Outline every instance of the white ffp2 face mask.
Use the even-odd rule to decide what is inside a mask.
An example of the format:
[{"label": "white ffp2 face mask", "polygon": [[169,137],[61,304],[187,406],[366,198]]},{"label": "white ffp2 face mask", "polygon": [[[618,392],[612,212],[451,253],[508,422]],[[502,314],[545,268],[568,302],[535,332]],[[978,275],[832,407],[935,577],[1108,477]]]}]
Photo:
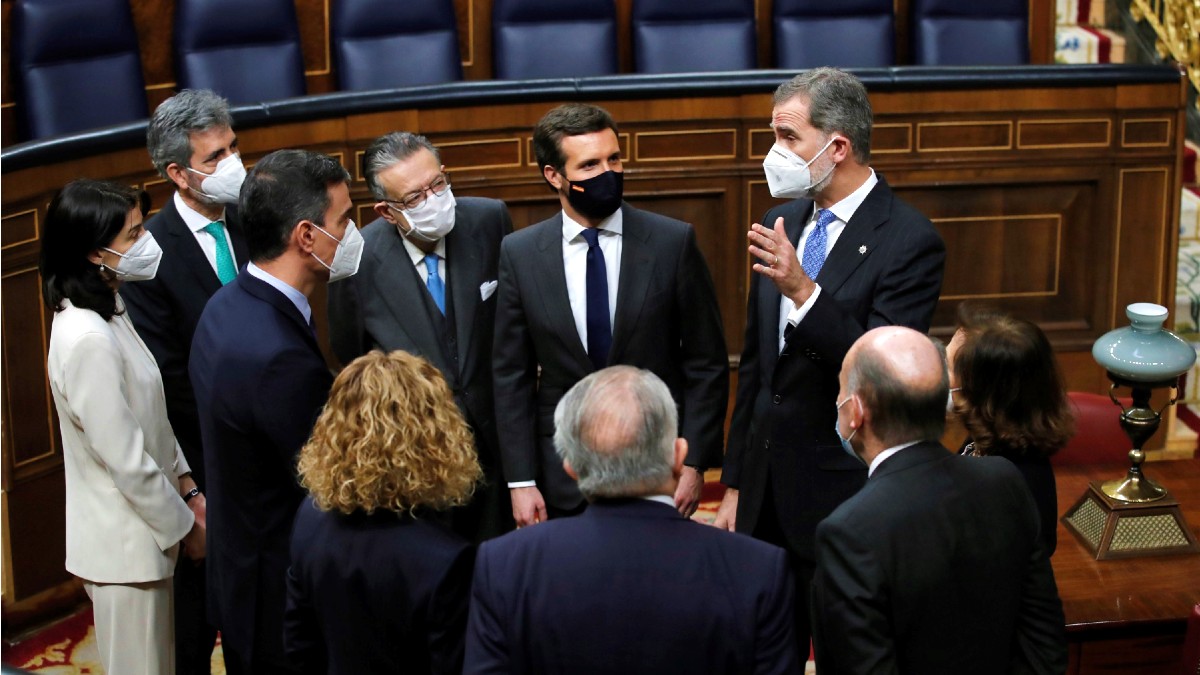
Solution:
[{"label": "white ffp2 face mask", "polygon": [[390,208],[404,216],[411,228],[404,235],[412,239],[428,243],[435,243],[450,233],[455,225],[456,201],[450,186],[440,195],[429,195],[422,204],[412,209],[402,210],[389,204]]},{"label": "white ffp2 face mask", "polygon": [[833,172],[833,167],[817,180],[812,177],[811,166],[825,151],[837,137],[832,135],[829,140],[810,161],[806,161],[779,143],[775,143],[763,161],[764,171],[772,197],[780,198],[793,198],[808,197],[811,190]]},{"label": "white ffp2 face mask", "polygon": [[238,200],[241,186],[247,174],[246,170],[238,154],[231,154],[220,161],[212,174],[207,174],[188,167],[189,171],[205,177],[202,181],[200,190],[191,189],[198,194],[212,202],[226,204],[235,204]]},{"label": "white ffp2 face mask", "polygon": [[137,239],[131,247],[123,254],[106,247],[102,249],[119,257],[120,261],[115,269],[101,263],[104,268],[109,270],[123,281],[143,281],[153,279],[160,264],[163,252],[152,234],[147,231]]},{"label": "white ffp2 face mask", "polygon": [[322,228],[314,224],[315,228],[338,243],[332,262],[327,264],[314,253],[310,254],[330,271],[329,282],[334,282],[354,275],[358,270],[364,245],[364,241],[352,219],[347,225],[344,236],[339,240]]}]

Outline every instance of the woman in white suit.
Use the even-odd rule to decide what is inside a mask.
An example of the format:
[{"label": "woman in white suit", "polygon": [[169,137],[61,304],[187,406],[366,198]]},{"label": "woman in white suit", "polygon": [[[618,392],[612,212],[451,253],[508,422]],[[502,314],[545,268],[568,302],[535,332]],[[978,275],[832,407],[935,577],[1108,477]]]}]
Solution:
[{"label": "woman in white suit", "polygon": [[174,673],[172,576],[181,541],[188,557],[202,560],[205,550],[204,505],[168,421],[161,377],[154,359],[133,328],[116,291],[123,281],[153,278],[162,252],[141,223],[149,205],[147,194],[115,183],[80,180],[68,184],[51,202],[43,235],[40,264],[45,304],[54,312],[48,358],[48,376],[60,423],[65,467],[67,510],[67,570],[82,579],[93,604],[98,645],[105,672],[124,675]]}]

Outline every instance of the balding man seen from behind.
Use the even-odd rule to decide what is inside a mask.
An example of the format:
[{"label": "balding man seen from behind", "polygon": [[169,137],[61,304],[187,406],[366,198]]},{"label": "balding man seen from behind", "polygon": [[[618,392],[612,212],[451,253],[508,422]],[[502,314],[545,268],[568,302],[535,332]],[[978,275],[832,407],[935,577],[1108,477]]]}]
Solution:
[{"label": "balding man seen from behind", "polygon": [[467,636],[464,673],[794,673],[803,670],[795,649],[792,581],[784,551],[772,545],[691,522],[676,510],[673,496],[687,455],[687,441],[677,437],[677,409],[668,388],[653,372],[617,365],[588,375],[569,390],[555,408],[555,446],[565,469],[591,504],[582,514],[522,529],[483,544],[477,556]]},{"label": "balding man seen from behind", "polygon": [[845,449],[869,467],[866,485],[821,522],[816,531],[816,570],[812,585],[814,641],[818,671],[823,675],[849,673],[1064,673],[1067,665],[1064,617],[1047,552],[1040,538],[1037,508],[1018,471],[1001,457],[972,462],[952,454],[938,442],[944,430],[947,377],[943,356],[925,335],[903,327],[883,327],[864,334],[848,352],[839,376],[837,432]]}]

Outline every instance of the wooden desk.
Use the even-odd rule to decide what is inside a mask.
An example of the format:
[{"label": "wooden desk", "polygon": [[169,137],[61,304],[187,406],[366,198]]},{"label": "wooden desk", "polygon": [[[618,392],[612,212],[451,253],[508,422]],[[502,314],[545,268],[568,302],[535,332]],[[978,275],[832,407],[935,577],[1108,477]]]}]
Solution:
[{"label": "wooden desk", "polygon": [[[1071,673],[1115,672],[1130,673],[1163,673],[1176,666],[1187,617],[1194,605],[1200,602],[1200,554],[1097,561],[1060,521],[1058,527],[1058,546],[1052,561],[1066,618],[1072,661]],[[1200,533],[1200,459],[1146,463],[1144,472],[1164,485],[1180,503],[1192,533]],[[1071,507],[1087,488],[1089,480],[1117,478],[1127,469],[1127,465],[1055,467],[1060,515]]]}]

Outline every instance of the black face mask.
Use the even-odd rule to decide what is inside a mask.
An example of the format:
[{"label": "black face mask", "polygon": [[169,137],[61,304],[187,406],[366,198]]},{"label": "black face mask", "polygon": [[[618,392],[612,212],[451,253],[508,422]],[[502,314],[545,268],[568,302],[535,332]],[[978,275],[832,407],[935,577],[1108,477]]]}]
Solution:
[{"label": "black face mask", "polygon": [[567,186],[567,198],[572,207],[582,215],[591,219],[603,219],[615,212],[620,207],[623,196],[623,173],[615,172],[610,170],[585,180],[571,181],[565,179]]}]

